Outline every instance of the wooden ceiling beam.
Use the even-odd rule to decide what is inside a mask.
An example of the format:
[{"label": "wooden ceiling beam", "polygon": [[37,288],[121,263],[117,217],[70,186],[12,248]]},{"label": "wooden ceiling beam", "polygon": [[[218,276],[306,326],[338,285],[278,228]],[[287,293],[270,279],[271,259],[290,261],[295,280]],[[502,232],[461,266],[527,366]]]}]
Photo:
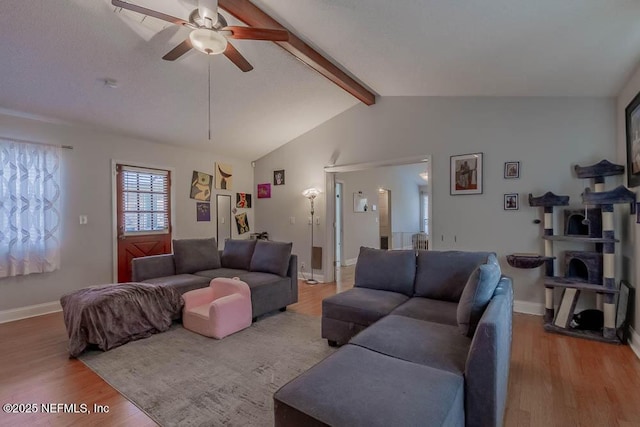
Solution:
[{"label": "wooden ceiling beam", "polygon": [[248,0],[219,0],[219,6],[236,18],[253,27],[280,29],[289,31],[289,41],[274,42],[294,56],[367,105],[375,105],[375,94],[349,76],[325,57],[303,41],[274,19]]}]

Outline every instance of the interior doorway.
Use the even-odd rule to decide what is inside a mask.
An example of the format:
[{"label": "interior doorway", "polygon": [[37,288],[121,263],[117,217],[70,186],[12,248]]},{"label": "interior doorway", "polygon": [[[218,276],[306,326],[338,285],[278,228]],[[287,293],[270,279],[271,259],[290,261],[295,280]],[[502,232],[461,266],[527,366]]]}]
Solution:
[{"label": "interior doorway", "polygon": [[335,181],[335,219],[334,223],[335,229],[335,255],[334,266],[339,267],[344,265],[343,246],[343,183],[340,181]]},{"label": "interior doorway", "polygon": [[380,241],[380,249],[392,249],[392,241],[391,237],[393,236],[392,232],[391,209],[391,191],[383,188],[379,188],[378,193],[378,209],[379,213],[378,217]]}]

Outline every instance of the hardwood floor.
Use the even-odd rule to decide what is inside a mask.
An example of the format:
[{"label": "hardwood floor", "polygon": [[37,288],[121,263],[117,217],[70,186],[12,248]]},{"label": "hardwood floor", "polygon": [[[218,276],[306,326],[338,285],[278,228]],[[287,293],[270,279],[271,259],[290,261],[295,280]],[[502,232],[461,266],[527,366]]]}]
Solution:
[{"label": "hardwood floor", "polygon": [[[542,317],[514,314],[513,342],[509,390],[505,426],[640,426],[640,361],[627,346],[617,346],[546,333],[542,328]],[[109,406],[109,414],[7,414],[0,411],[0,426],[46,425],[59,426],[107,425],[112,426],[137,426],[156,425],[153,421],[79,361],[67,358],[66,335],[61,312],[0,325],[0,403],[86,403],[91,410],[94,404]],[[320,317],[322,298],[350,288],[353,283],[353,267],[343,270],[335,283],[312,285],[299,281],[299,302],[288,308],[292,311]]]}]

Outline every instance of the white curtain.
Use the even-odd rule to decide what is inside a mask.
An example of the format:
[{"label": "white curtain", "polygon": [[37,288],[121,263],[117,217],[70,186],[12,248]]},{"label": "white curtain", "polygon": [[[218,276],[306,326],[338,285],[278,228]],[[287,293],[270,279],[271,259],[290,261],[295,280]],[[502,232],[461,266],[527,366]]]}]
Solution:
[{"label": "white curtain", "polygon": [[56,147],[8,140],[0,138],[0,278],[5,277],[54,271],[60,267],[60,244],[59,240],[60,220],[60,148]]}]

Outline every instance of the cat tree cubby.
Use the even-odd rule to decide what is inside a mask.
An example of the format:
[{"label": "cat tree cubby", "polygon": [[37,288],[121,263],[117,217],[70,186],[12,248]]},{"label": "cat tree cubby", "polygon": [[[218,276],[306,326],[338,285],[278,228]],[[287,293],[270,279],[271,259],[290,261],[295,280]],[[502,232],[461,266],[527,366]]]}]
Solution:
[{"label": "cat tree cubby", "polygon": [[[545,330],[558,333],[612,343],[620,343],[616,328],[616,299],[618,291],[615,284],[615,244],[619,241],[615,238],[613,213],[615,204],[630,203],[632,215],[636,210],[636,194],[621,186],[606,192],[604,187],[605,177],[624,174],[624,166],[613,164],[605,160],[590,166],[575,166],[574,170],[579,179],[593,179],[593,190],[587,187],[582,195],[583,209],[564,208],[563,234],[554,234],[553,216],[554,207],[569,206],[569,196],[561,196],[548,192],[538,198],[529,193],[529,205],[533,207],[544,207],[544,256],[532,254],[514,254],[507,257],[509,264],[518,268],[533,268],[545,264],[545,303],[544,326]],[[570,327],[580,292],[596,292],[596,306],[603,314],[604,321],[602,330],[584,330]],[[561,261],[564,268],[564,276],[556,276],[554,262],[557,257],[554,253],[553,242],[568,242],[593,246],[587,250],[577,250],[565,251]],[[562,289],[562,294],[557,306],[554,297],[556,287]]]}]

